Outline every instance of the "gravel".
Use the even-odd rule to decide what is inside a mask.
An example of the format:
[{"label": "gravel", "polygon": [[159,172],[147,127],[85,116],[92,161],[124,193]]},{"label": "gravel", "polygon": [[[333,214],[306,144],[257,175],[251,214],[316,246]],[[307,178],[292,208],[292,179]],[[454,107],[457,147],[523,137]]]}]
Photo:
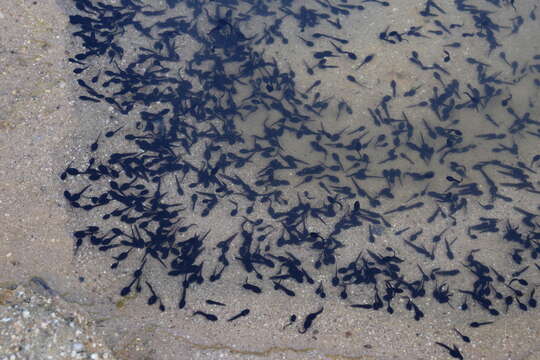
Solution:
[{"label": "gravel", "polygon": [[84,311],[78,309],[77,305],[68,303],[58,295],[52,296],[49,289],[42,286],[46,282],[33,280],[24,284],[15,285],[7,284],[0,287],[0,359],[4,360],[33,359],[90,359],[95,360],[104,359],[111,360],[115,359],[110,349],[107,348],[99,335],[95,324]]}]

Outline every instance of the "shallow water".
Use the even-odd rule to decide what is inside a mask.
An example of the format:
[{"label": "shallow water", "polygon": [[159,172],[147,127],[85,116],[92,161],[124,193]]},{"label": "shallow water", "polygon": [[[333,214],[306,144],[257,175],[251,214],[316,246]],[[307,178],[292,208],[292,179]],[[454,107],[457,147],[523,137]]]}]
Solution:
[{"label": "shallow water", "polygon": [[[538,281],[538,149],[539,30],[534,0],[511,4],[503,1],[452,2],[362,3],[334,2],[317,1],[219,2],[177,2],[145,2],[147,9],[129,1],[107,3],[111,8],[91,1],[65,4],[71,18],[73,35],[83,27],[82,36],[74,36],[70,56],[79,62],[73,91],[82,98],[77,103],[81,119],[80,133],[74,135],[73,167],[86,174],[65,177],[68,198],[90,184],[78,203],[99,205],[103,193],[103,207],[70,209],[72,232],[99,225],[100,231],[88,230],[74,256],[89,309],[103,319],[112,344],[122,349],[124,339],[140,338],[155,359],[225,356],[311,357],[444,358],[449,352],[435,342],[457,346],[465,358],[523,358],[538,345],[538,312],[531,296]],[[95,44],[92,36],[84,48],[80,40],[97,30],[109,33],[99,35],[101,56],[83,55]],[[128,164],[107,162],[116,153],[129,153],[140,170],[129,173]],[[87,169],[89,158],[119,172],[118,178]],[[157,201],[143,198],[138,208],[121,196],[144,197],[143,188]],[[109,241],[119,247],[98,249],[114,227],[120,235]],[[250,315],[231,322],[225,321],[245,308]],[[224,261],[222,241],[234,235]],[[199,311],[218,316],[216,323],[193,313]],[[115,258],[128,251],[128,257],[111,270]],[[242,286],[247,282],[262,289],[259,295]],[[322,309],[309,329],[305,318]],[[191,277],[183,306],[182,282]],[[206,304],[207,298],[226,303],[225,308]],[[463,342],[453,328],[471,337],[472,343]],[[276,289],[280,284],[296,294],[292,297]],[[145,304],[154,293],[159,298],[151,308]],[[306,8],[317,12],[303,18],[299,14]],[[458,270],[457,274],[437,274],[437,270]],[[471,322],[494,322],[474,329]],[[327,62],[316,67],[325,50]],[[138,248],[135,239],[140,236],[146,242]],[[188,275],[179,274],[182,260]],[[174,354],[177,347],[191,355]],[[514,227],[521,236],[510,238]],[[95,152],[89,145],[99,138]],[[105,133],[122,128],[110,138]],[[223,268],[221,279],[212,279]],[[291,314],[298,319],[288,326]],[[372,308],[353,308],[352,303]]]}]

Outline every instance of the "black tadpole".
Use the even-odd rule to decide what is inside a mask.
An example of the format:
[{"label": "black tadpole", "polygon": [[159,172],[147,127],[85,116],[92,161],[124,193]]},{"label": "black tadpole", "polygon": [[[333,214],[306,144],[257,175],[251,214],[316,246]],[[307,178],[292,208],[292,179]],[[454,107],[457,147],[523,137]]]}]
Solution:
[{"label": "black tadpole", "polygon": [[299,333],[303,334],[304,333],[311,327],[314,321],[317,317],[319,315],[323,312],[324,308],[325,307],[321,307],[321,309],[313,313],[307,315],[304,321],[303,326],[303,330],[299,330]]}]

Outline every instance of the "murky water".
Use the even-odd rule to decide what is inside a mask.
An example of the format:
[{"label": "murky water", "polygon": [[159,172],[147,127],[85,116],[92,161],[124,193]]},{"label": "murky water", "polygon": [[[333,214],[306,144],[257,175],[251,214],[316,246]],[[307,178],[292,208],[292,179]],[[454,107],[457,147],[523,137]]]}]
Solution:
[{"label": "murky water", "polygon": [[[177,336],[192,344],[191,350],[203,357],[221,349],[246,356],[267,355],[286,349],[296,358],[337,355],[380,358],[509,357],[495,349],[501,337],[514,344],[524,341],[524,354],[536,344],[538,314],[534,293],[539,274],[538,171],[540,41],[535,1],[378,2],[318,1],[168,1],[75,2],[69,5],[74,36],[72,58],[79,86],[82,132],[75,139],[99,139],[79,151],[65,179],[73,209],[73,228],[82,285],[99,293],[92,310],[106,319],[108,329],[138,326],[144,341],[166,344],[166,350],[151,354],[152,358],[189,358],[196,355],[173,355]],[[525,325],[524,333],[507,334],[508,323]],[[226,321],[247,308],[248,316]],[[474,339],[465,343],[454,328]],[[208,298],[227,306],[208,305]]]}]

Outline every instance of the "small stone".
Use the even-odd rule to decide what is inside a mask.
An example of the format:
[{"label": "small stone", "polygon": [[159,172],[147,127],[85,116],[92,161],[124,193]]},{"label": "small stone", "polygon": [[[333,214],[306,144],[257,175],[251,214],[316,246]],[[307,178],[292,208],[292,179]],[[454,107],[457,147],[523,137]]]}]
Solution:
[{"label": "small stone", "polygon": [[83,351],[84,347],[84,345],[80,343],[74,343],[73,346],[73,351],[78,352],[79,352]]}]

